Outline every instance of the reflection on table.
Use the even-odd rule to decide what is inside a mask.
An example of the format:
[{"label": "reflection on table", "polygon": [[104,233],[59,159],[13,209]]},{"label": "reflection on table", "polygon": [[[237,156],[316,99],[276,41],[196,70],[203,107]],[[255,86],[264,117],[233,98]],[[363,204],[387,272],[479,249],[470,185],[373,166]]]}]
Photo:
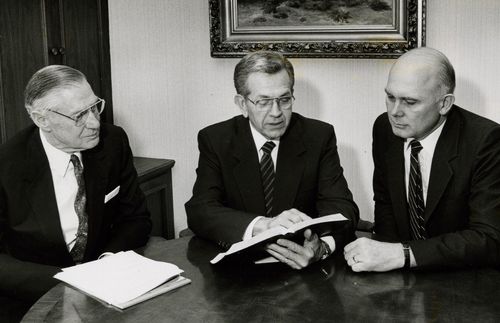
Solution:
[{"label": "reflection on table", "polygon": [[315,264],[301,271],[296,271],[281,264],[224,264],[213,266],[208,262],[220,251],[216,245],[195,237],[187,237],[174,240],[152,239],[142,253],[149,258],[174,263],[185,270],[185,276],[192,280],[191,284],[143,303],[122,311],[107,307],[99,302],[63,284],[59,284],[42,297],[25,316],[23,321],[76,322],[333,322],[429,322],[498,322],[500,315],[500,271],[488,268],[439,272],[416,272],[398,271],[386,273],[354,273],[349,269],[340,255]]}]

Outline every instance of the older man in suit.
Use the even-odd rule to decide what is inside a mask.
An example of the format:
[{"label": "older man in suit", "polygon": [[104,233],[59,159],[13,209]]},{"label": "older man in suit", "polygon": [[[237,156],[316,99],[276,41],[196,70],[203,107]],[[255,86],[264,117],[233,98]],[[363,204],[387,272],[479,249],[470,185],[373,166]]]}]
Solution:
[{"label": "older man in suit", "polygon": [[236,66],[234,76],[236,91],[235,102],[243,115],[208,127],[200,131],[198,138],[200,154],[197,176],[192,197],[186,204],[189,227],[198,235],[215,241],[224,247],[250,237],[275,226],[287,227],[310,218],[340,212],[350,220],[344,233],[321,240],[310,230],[305,231],[304,242],[300,244],[284,239],[270,245],[267,250],[273,257],[295,269],[300,269],[317,260],[327,256],[346,240],[351,239],[358,220],[358,210],[349,191],[338,156],[334,130],[331,125],[292,113],[294,73],[291,63],[280,54],[271,52],[255,52],[244,57]]},{"label": "older man in suit", "polygon": [[455,76],[453,67],[443,54],[431,48],[420,48],[411,51],[399,58],[391,69],[386,89],[387,112],[377,118],[373,131],[373,155],[375,167],[373,180],[375,207],[375,238],[384,242],[362,238],[355,241],[345,247],[345,258],[354,271],[385,271],[405,267],[431,268],[436,267],[464,267],[478,265],[500,265],[500,125],[454,105]]},{"label": "older man in suit", "polygon": [[103,253],[130,249],[145,245],[152,225],[145,202],[145,198],[139,187],[127,136],[121,128],[100,123],[100,114],[104,108],[104,101],[96,96],[82,73],[67,66],[52,65],[44,68],[35,73],[28,83],[25,92],[25,105],[34,124],[23,130],[0,147],[0,293],[10,298],[23,300],[28,306],[58,282],[52,277],[60,268],[96,259]]}]

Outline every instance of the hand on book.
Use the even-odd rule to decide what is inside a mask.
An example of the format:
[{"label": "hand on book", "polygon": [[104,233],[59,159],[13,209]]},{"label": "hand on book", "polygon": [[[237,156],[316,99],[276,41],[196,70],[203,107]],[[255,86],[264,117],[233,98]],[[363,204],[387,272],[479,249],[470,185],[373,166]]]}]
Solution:
[{"label": "hand on book", "polygon": [[254,236],[262,232],[277,226],[281,226],[288,229],[295,224],[304,221],[312,219],[307,215],[301,212],[296,209],[292,208],[293,209],[286,210],[276,216],[271,218],[263,217],[256,222],[253,229],[253,236]]},{"label": "hand on book", "polygon": [[267,250],[273,257],[295,269],[301,269],[306,267],[310,264],[319,260],[326,251],[321,240],[320,240],[318,236],[309,229],[304,231],[304,243],[301,245],[286,239],[279,239],[274,243],[268,245]]}]

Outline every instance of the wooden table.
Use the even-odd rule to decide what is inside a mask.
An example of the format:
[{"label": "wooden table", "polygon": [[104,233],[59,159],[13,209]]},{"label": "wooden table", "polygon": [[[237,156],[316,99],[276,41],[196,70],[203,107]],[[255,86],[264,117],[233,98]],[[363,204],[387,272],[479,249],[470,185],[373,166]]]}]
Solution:
[{"label": "wooden table", "polygon": [[173,262],[186,271],[184,275],[192,280],[191,284],[128,309],[122,312],[108,307],[62,284],[56,286],[42,297],[24,317],[24,322],[181,322],[498,322],[500,318],[500,271],[488,268],[439,272],[398,271],[386,273],[353,273],[346,265],[342,258],[338,256],[315,264],[302,271],[296,271],[280,264],[254,265],[235,264],[224,266],[212,266],[207,262],[220,251],[215,245],[195,237],[187,237],[174,240],[150,241],[144,252],[147,257],[158,260]]}]

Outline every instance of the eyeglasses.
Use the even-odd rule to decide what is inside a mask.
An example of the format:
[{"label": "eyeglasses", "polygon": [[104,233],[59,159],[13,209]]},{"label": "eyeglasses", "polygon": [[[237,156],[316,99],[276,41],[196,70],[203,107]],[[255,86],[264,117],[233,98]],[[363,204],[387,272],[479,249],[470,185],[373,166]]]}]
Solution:
[{"label": "eyeglasses", "polygon": [[254,102],[250,98],[246,97],[244,97],[258,108],[258,109],[263,110],[267,110],[271,109],[275,101],[277,102],[279,108],[282,109],[290,109],[295,99],[294,96],[281,96],[283,97],[271,98],[265,98],[259,99]]},{"label": "eyeglasses", "polygon": [[74,117],[66,115],[56,111],[49,109],[47,110],[57,114],[65,117],[74,121],[76,126],[79,127],[84,125],[87,121],[91,111],[97,119],[102,112],[103,112],[105,104],[105,100],[99,98],[96,102],[89,106],[84,109],[75,115]]}]

